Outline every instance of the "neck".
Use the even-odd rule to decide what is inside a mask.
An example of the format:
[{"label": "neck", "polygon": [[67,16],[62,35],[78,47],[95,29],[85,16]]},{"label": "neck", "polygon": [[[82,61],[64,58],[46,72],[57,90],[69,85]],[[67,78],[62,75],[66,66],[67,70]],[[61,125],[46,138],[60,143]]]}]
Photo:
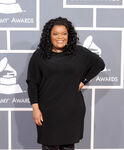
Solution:
[{"label": "neck", "polygon": [[54,45],[52,49],[54,51],[63,51],[63,48],[56,48]]}]

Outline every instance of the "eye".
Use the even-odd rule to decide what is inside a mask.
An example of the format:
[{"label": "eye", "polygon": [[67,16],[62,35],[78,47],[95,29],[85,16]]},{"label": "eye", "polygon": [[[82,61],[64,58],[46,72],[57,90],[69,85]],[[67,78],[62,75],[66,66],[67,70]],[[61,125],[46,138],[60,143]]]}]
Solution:
[{"label": "eye", "polygon": [[57,35],[57,33],[53,33],[53,35]]},{"label": "eye", "polygon": [[67,35],[66,31],[64,34],[63,32],[63,35]]}]

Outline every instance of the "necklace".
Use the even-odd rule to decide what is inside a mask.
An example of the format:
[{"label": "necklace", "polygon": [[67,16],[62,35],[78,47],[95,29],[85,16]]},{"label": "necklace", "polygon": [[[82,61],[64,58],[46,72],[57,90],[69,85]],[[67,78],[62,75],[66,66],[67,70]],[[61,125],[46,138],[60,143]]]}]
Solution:
[{"label": "necklace", "polygon": [[60,48],[59,50],[58,48],[59,51],[56,50],[58,49],[55,47],[53,47],[52,51],[55,52],[60,53],[64,51]]},{"label": "necklace", "polygon": [[60,51],[54,50],[56,51],[52,50],[54,52],[60,53],[64,51]]}]

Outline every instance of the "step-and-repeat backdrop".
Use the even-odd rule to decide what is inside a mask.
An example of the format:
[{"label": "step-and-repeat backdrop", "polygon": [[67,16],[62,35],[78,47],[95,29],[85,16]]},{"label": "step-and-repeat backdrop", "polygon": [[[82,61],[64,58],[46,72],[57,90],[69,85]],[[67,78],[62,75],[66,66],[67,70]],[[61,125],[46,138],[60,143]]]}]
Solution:
[{"label": "step-and-repeat backdrop", "polygon": [[28,63],[32,54],[35,50],[39,42],[42,29],[44,25],[49,19],[59,17],[59,16],[66,17],[73,23],[80,39],[80,43],[104,59],[106,66],[102,72],[89,82],[90,83],[82,89],[85,100],[86,107],[85,126],[84,137],[80,142],[76,144],[76,149],[117,149],[121,148],[124,149],[124,99],[123,76],[123,72],[124,66],[123,62],[124,56],[124,32],[124,2],[121,0],[0,0],[0,149],[41,149],[41,145],[37,143],[37,138],[36,127],[33,121],[32,115],[32,111],[27,92],[27,85],[25,81],[26,79]]}]

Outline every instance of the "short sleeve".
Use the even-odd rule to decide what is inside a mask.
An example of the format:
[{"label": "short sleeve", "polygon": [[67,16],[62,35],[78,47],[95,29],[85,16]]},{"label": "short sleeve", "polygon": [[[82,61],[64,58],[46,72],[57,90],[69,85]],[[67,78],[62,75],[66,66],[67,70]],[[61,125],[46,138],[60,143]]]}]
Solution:
[{"label": "short sleeve", "polygon": [[88,83],[91,79],[98,75],[105,67],[105,64],[102,58],[97,54],[90,51],[89,49],[85,48],[84,48],[86,52],[87,58],[86,66],[86,70],[84,74],[81,79],[81,80],[84,84]]},{"label": "short sleeve", "polygon": [[29,99],[31,104],[36,103],[38,103],[38,90],[42,76],[42,74],[40,70],[39,63],[39,58],[36,54],[35,52],[34,52],[30,59],[28,66],[27,73],[27,77],[26,82],[28,87],[27,88]]}]

